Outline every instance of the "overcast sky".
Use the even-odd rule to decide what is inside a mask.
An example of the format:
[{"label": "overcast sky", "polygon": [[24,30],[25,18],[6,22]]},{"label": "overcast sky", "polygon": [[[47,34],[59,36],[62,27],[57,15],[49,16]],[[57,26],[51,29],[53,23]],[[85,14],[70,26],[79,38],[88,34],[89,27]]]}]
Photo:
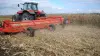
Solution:
[{"label": "overcast sky", "polygon": [[47,13],[89,13],[93,12],[100,13],[100,0],[0,0],[0,15],[7,15],[14,14],[19,10],[21,9],[17,7],[17,4],[19,3],[30,2],[28,1],[33,2],[38,2],[39,4],[39,9],[42,10],[43,10]]}]

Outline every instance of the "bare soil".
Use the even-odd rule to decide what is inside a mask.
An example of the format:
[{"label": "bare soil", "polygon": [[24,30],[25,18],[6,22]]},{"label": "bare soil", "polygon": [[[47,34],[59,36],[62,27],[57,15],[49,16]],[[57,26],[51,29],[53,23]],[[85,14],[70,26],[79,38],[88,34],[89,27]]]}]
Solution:
[{"label": "bare soil", "polygon": [[[55,31],[51,31],[43,29],[41,30],[37,30],[35,34],[35,37],[29,37],[22,33],[20,33],[15,35],[9,36],[11,35],[1,36],[0,39],[1,39],[0,42],[3,44],[0,44],[1,45],[0,48],[2,50],[4,50],[2,56],[4,56],[5,53],[6,55],[7,56],[100,56],[100,29],[96,27],[85,26],[73,25],[67,25],[64,29],[59,26],[55,27],[57,28]],[[3,52],[1,51],[0,51],[1,54]]]}]

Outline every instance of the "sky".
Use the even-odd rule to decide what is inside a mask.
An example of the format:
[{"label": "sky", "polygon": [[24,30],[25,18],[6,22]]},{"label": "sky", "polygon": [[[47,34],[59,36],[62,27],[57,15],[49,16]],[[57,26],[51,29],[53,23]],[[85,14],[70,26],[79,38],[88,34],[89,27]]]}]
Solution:
[{"label": "sky", "polygon": [[49,14],[54,13],[100,13],[100,0],[0,0],[0,15],[9,15],[16,14],[17,11],[21,9],[18,7],[17,8],[17,4],[27,2],[35,2],[39,3],[38,7],[39,5],[39,10],[43,10],[47,13],[51,13]]}]

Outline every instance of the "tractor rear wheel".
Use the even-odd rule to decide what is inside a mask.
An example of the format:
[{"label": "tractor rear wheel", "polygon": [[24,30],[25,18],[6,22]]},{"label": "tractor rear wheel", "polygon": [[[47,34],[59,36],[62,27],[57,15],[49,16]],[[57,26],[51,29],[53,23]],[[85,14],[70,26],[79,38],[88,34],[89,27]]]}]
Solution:
[{"label": "tractor rear wheel", "polygon": [[21,18],[22,21],[27,20],[34,20],[35,18],[35,16],[28,13],[23,13],[22,16],[22,20]]}]

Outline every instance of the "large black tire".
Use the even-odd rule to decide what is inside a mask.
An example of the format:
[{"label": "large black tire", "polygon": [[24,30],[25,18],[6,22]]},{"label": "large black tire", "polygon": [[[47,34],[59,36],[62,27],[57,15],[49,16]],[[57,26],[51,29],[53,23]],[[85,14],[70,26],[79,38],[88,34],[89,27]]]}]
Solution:
[{"label": "large black tire", "polygon": [[35,16],[30,14],[26,12],[27,13],[23,13],[21,19],[22,21],[27,20],[35,20]]},{"label": "large black tire", "polygon": [[0,23],[0,27],[2,27],[3,26],[1,20]]},{"label": "large black tire", "polygon": [[14,14],[12,17],[12,21],[15,21],[16,20],[16,16]]},{"label": "large black tire", "polygon": [[18,14],[12,16],[12,21],[20,21],[20,15],[16,15]]},{"label": "large black tire", "polygon": [[35,29],[34,29],[30,27],[26,29],[26,34],[31,37],[34,37],[35,35]]}]

